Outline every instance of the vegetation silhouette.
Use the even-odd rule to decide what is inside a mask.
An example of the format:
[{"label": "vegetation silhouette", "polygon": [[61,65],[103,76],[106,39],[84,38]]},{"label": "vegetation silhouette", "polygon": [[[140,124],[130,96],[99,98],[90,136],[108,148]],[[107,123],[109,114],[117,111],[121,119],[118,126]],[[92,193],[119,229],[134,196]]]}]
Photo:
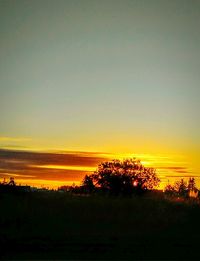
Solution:
[{"label": "vegetation silhouette", "polygon": [[174,185],[170,184],[169,184],[166,186],[164,191],[166,195],[171,196],[186,198],[190,197],[191,198],[197,198],[198,196],[198,190],[196,186],[196,183],[194,178],[190,178],[188,182],[188,183],[183,179],[180,180],[175,182]]},{"label": "vegetation silhouette", "polygon": [[5,178],[4,177],[3,182],[0,182],[0,194],[3,193],[23,193],[30,192],[31,188],[31,187],[26,185],[26,186],[17,185],[15,181],[14,177],[10,177],[10,180],[8,181],[7,182]]},{"label": "vegetation silhouette", "polygon": [[101,163],[93,174],[85,176],[82,183],[84,190],[90,193],[98,189],[106,193],[113,195],[130,195],[134,193],[137,194],[141,194],[158,186],[160,181],[156,174],[155,168],[148,168],[143,166],[140,160],[135,159],[137,158],[131,158],[133,159],[118,160],[114,160]]},{"label": "vegetation silhouette", "polygon": [[10,177],[10,181],[9,179],[8,183],[4,177],[3,182],[0,182],[0,185],[4,185],[5,187],[5,185],[12,186],[16,186],[15,180],[14,177]]},{"label": "vegetation silhouette", "polygon": [[199,254],[200,226],[199,224],[200,212],[199,203],[191,202],[191,204],[186,204],[181,201],[169,200],[165,197],[164,193],[153,191],[146,193],[141,197],[105,197],[98,194],[92,194],[91,196],[77,195],[73,193],[61,193],[58,191],[40,191],[24,194],[0,193],[1,207],[0,225],[1,229],[0,238],[1,245],[0,260],[173,260],[199,260]]},{"label": "vegetation silhouette", "polygon": [[82,182],[83,190],[86,192],[91,193],[95,191],[95,185],[94,185],[92,177],[88,175],[86,175],[83,180]]},{"label": "vegetation silhouette", "polygon": [[[168,191],[173,192],[171,197],[166,196],[167,192],[152,189],[160,183],[156,175],[155,169],[145,168],[138,159],[120,160],[115,160],[101,163],[96,171],[90,175],[85,176],[81,186],[62,186],[58,190],[38,189],[30,189],[26,186],[19,186],[4,180],[0,185],[0,194],[1,206],[0,225],[1,229],[0,238],[1,248],[0,259],[5,260],[121,260],[169,260],[173,259],[178,260],[198,260],[199,254],[200,227],[199,223],[200,215],[200,200],[187,198],[190,192],[196,189],[195,178],[190,178],[188,182],[181,180],[170,186]],[[143,196],[121,197],[117,195],[132,195],[144,194]],[[104,197],[108,194],[114,196]]]},{"label": "vegetation silhouette", "polygon": [[16,184],[14,178],[15,177],[10,177],[10,181],[9,181],[8,185],[12,186],[16,186]]}]

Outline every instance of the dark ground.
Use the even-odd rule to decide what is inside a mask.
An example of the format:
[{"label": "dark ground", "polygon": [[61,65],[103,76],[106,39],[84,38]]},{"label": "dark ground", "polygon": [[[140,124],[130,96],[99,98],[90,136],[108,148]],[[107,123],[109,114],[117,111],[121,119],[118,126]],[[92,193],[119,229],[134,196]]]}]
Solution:
[{"label": "dark ground", "polygon": [[138,197],[126,198],[115,198],[99,196],[75,196],[53,192],[35,192],[17,195],[2,193],[0,197],[0,258],[4,260],[34,260],[38,259],[43,260],[57,260],[61,259],[66,260],[81,260],[92,259],[107,260],[111,259],[116,260],[124,260],[128,259],[133,260],[190,260],[195,259],[200,261],[200,205],[192,203],[174,202],[165,199],[161,197],[153,198],[147,195]]}]

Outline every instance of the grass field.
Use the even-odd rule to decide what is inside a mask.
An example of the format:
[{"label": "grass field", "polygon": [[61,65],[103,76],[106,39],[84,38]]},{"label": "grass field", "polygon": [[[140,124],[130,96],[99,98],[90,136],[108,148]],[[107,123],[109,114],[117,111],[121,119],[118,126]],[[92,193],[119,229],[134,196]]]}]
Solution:
[{"label": "grass field", "polygon": [[63,193],[53,192],[34,192],[20,195],[6,194],[0,194],[0,207],[1,211],[0,220],[0,242],[1,250],[0,255],[1,259],[24,260],[44,259],[49,260],[69,259],[73,260],[92,259],[107,260],[111,259],[116,260],[144,260],[148,259],[155,260],[170,260],[174,259],[189,260],[200,258],[200,208],[199,204],[170,201],[160,197],[155,197],[146,196],[127,198],[117,198],[98,196],[76,196]]}]

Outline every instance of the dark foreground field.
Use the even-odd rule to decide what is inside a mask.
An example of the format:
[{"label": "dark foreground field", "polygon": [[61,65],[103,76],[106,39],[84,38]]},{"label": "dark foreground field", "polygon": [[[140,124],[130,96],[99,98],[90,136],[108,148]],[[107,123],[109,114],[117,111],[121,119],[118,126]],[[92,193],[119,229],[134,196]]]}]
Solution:
[{"label": "dark foreground field", "polygon": [[128,198],[116,198],[93,196],[89,197],[73,196],[54,192],[38,193],[34,192],[21,195],[0,194],[0,206],[1,210],[0,221],[0,259],[25,260],[43,259],[50,260],[69,259],[73,260],[75,259],[124,260],[128,259],[132,260],[151,259],[166,260],[178,259],[185,260],[200,259],[200,206],[196,204],[192,204],[177,202],[173,202],[160,198],[151,198],[147,196]]}]

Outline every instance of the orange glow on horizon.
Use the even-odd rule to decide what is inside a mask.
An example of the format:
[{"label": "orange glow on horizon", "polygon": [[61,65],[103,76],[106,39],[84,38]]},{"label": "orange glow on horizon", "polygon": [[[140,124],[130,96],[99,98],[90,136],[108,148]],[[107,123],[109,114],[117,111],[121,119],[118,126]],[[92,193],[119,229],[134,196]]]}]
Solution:
[{"label": "orange glow on horizon", "polygon": [[[121,160],[131,158],[135,158],[141,161],[144,166],[155,168],[158,176],[161,180],[161,183],[158,189],[163,189],[168,183],[172,183],[176,180],[183,178],[187,181],[188,177],[196,177],[197,186],[200,186],[200,181],[198,178],[199,171],[190,164],[190,159],[180,154],[172,154],[162,153],[158,154],[150,153],[108,153],[102,152],[80,151],[52,151],[47,152],[37,151],[32,152],[31,150],[25,151],[16,151],[13,155],[12,150],[4,152],[10,156],[4,159],[10,169],[3,169],[0,165],[0,177],[3,178],[15,177],[17,185],[18,183],[39,187],[44,186],[52,188],[56,188],[62,185],[72,185],[73,182],[80,184],[86,172],[88,172],[88,174],[96,170],[102,161],[108,161],[113,159],[117,159]],[[18,169],[14,169],[12,165],[17,168],[22,163],[22,167]],[[24,155],[24,159],[21,157]]]}]

